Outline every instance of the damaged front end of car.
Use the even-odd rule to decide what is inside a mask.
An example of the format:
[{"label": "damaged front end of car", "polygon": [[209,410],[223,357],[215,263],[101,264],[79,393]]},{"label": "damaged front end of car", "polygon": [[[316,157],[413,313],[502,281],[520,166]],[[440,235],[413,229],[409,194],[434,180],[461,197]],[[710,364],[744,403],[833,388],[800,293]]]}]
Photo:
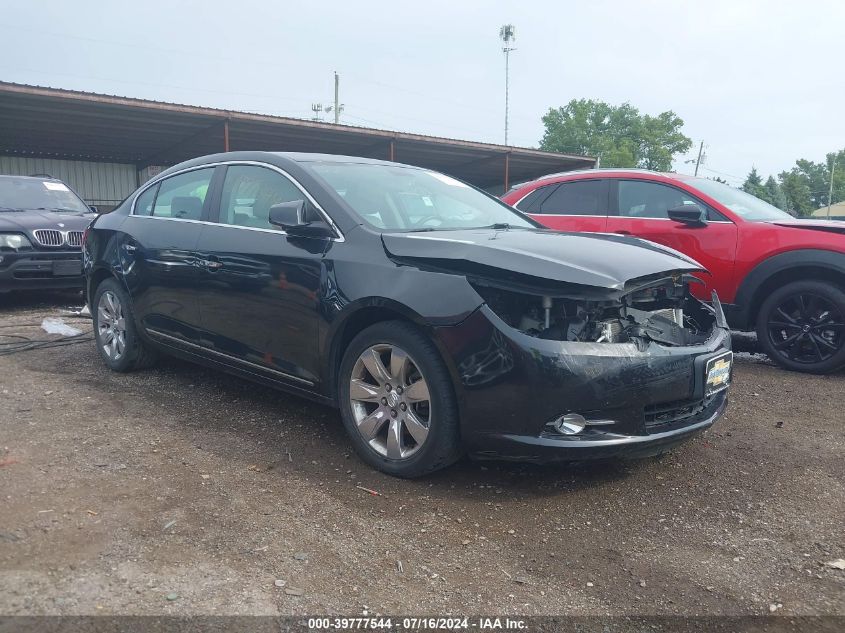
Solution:
[{"label": "damaged front end of car", "polygon": [[686,346],[703,344],[717,325],[724,327],[724,316],[714,292],[712,305],[700,301],[690,293],[690,284],[699,281],[689,274],[676,273],[672,275],[657,275],[655,279],[642,279],[628,282],[622,290],[603,293],[594,289],[583,289],[562,287],[538,288],[526,290],[482,278],[470,279],[472,286],[484,300],[487,306],[509,326],[527,335],[547,340],[614,344],[632,342],[642,351],[650,341],[669,346]]},{"label": "damaged front end of car", "polygon": [[[724,410],[731,370],[730,333],[716,294],[710,303],[699,300],[689,290],[702,268],[668,250],[630,248],[633,242],[584,237],[579,241],[570,236],[559,244],[579,246],[586,242],[593,256],[564,257],[542,252],[543,243],[533,252],[515,246],[495,259],[469,245],[458,248],[460,259],[406,257],[396,260],[432,271],[463,275],[483,303],[469,318],[456,325],[436,327],[436,334],[454,364],[462,410],[464,439],[474,457],[538,462],[616,457],[639,457],[661,453],[714,423]],[[620,255],[632,257],[630,265],[608,259]],[[390,245],[398,253],[403,245],[397,241]]]}]

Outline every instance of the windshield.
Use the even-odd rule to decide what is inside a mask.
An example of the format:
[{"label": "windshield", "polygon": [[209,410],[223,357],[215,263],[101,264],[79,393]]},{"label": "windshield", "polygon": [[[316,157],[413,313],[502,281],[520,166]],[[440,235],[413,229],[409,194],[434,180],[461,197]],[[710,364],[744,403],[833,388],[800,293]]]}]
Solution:
[{"label": "windshield", "polygon": [[87,213],[91,210],[62,182],[23,177],[0,177],[0,211],[43,210]]},{"label": "windshield", "polygon": [[376,228],[391,231],[405,231],[442,230],[487,227],[508,227],[533,228],[535,224],[498,200],[446,175],[418,168],[377,164],[349,163],[311,163],[310,167],[354,209],[365,222]]},{"label": "windshield", "polygon": [[718,201],[746,221],[793,220],[793,216],[762,200],[741,190],[713,180],[698,178],[684,179],[702,192]]}]

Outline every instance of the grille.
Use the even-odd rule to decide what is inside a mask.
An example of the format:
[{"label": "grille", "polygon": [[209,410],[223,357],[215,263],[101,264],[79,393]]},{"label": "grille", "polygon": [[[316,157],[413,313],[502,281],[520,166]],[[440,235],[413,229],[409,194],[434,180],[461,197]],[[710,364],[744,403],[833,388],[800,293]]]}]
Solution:
[{"label": "grille", "polygon": [[71,231],[67,233],[67,245],[74,247],[80,247],[82,243],[82,239],[83,233],[80,231]]},{"label": "grille", "polygon": [[701,400],[695,401],[685,401],[646,406],[644,410],[644,422],[648,431],[663,430],[670,426],[681,426],[697,422],[699,417],[703,418],[702,414],[714,405],[716,400],[725,394],[718,393]]},{"label": "grille", "polygon": [[35,237],[39,244],[46,246],[61,246],[64,242],[64,237],[60,231],[52,229],[38,229],[34,231]]}]

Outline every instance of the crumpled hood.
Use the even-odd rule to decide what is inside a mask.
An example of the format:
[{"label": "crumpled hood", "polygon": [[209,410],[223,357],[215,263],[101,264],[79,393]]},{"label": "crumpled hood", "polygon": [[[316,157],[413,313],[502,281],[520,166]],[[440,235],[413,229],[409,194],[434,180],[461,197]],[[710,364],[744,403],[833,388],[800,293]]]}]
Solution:
[{"label": "crumpled hood", "polygon": [[677,251],[645,240],[615,235],[578,233],[563,233],[544,230],[511,229],[507,230],[470,229],[419,233],[383,233],[382,238],[387,253],[396,259],[420,262],[428,261],[442,269],[453,270],[457,273],[468,273],[481,267],[525,275],[544,280],[619,290],[629,281],[662,273],[687,273],[705,271],[701,265]]},{"label": "crumpled hood", "polygon": [[0,211],[0,231],[30,232],[36,229],[55,229],[69,231],[85,229],[96,215],[95,213],[70,213],[30,210],[24,211]]},{"label": "crumpled hood", "polygon": [[845,234],[845,222],[833,220],[805,220],[797,219],[795,220],[780,220],[771,222],[771,224],[784,227],[813,230],[836,233]]}]

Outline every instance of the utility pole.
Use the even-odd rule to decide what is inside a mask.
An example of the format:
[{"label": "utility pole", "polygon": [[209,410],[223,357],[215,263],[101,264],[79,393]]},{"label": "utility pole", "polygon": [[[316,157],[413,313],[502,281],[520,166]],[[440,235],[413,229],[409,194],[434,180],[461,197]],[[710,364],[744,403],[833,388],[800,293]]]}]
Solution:
[{"label": "utility pole", "polygon": [[334,124],[340,124],[340,115],[344,109],[344,105],[339,102],[339,75],[335,70],[334,75],[334,104],[330,105],[325,108],[326,113],[334,112]]},{"label": "utility pole", "polygon": [[515,27],[508,23],[500,28],[499,36],[503,43],[502,50],[505,56],[505,114],[504,137],[504,144],[508,145],[509,102],[509,55],[511,51],[515,50],[514,41],[515,43]]},{"label": "utility pole", "polygon": [[339,75],[335,70],[334,75],[334,120],[335,124],[339,124],[340,113],[339,94]]},{"label": "utility pole", "polygon": [[701,163],[704,142],[703,139],[700,143],[700,145],[697,159],[696,159],[694,175],[695,176],[697,177],[700,163]]},{"label": "utility pole", "polygon": [[827,214],[827,218],[830,219],[833,188],[833,179],[836,161],[837,155],[835,153],[831,162],[830,176],[829,191],[828,203]]}]

